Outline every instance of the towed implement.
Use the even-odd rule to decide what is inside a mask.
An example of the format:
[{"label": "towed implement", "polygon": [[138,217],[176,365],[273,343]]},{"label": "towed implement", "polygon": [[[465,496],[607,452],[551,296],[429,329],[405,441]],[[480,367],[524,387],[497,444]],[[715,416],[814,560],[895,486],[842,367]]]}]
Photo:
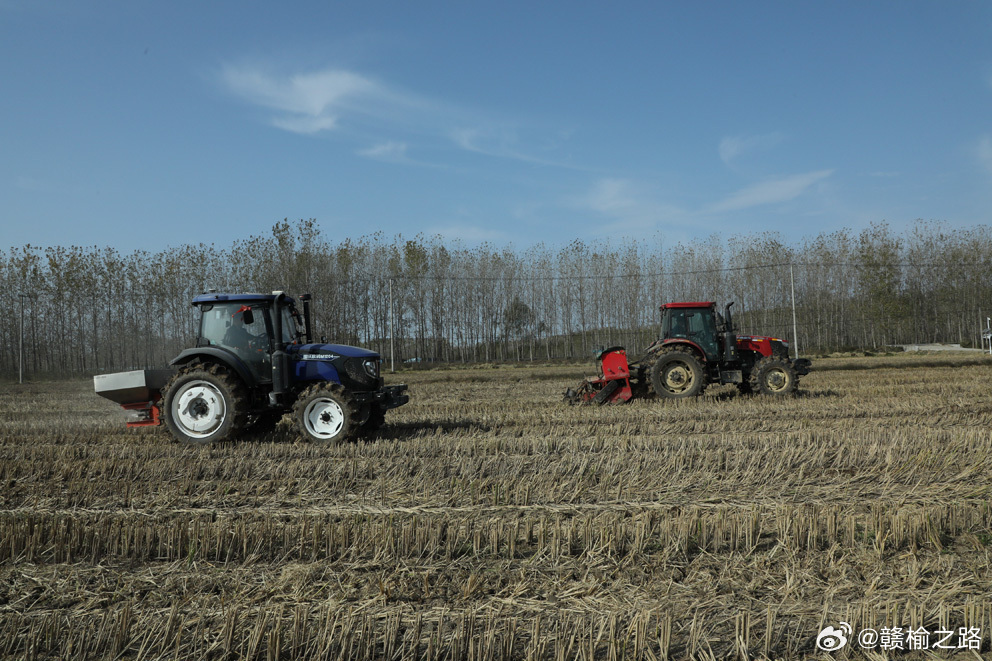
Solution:
[{"label": "towed implement", "polygon": [[288,412],[298,432],[314,441],[335,443],[377,430],[384,422],[387,411],[409,402],[405,384],[386,386],[380,374],[381,357],[378,353],[357,347],[313,342],[309,295],[301,295],[302,314],[294,299],[279,291],[271,294],[230,294],[210,292],[196,296],[192,302],[200,311],[200,327],[196,345],[181,352],[166,370],[142,370],[94,376],[95,393],[118,403],[136,417],[127,426],[156,426],[164,423],[175,438],[186,443],[199,444],[235,438],[244,430],[271,431]]},{"label": "towed implement", "polygon": [[788,343],[778,338],[750,335],[737,335],[731,316],[731,302],[720,315],[714,302],[679,302],[662,305],[662,337],[651,344],[639,360],[630,363],[623,347],[613,347],[598,353],[601,375],[586,379],[576,387],[566,390],[565,400],[571,403],[624,403],[634,398],[655,396],[666,399],[678,399],[699,396],[709,384],[735,384],[740,392],[782,396],[794,393],[798,387],[799,377],[808,374],[811,364],[808,359],[790,358]]}]

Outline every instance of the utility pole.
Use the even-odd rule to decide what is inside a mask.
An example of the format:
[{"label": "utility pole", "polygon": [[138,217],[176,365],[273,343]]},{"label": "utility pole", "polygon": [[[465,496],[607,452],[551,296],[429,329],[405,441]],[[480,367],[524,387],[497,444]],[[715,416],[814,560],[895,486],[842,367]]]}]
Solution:
[{"label": "utility pole", "polygon": [[795,357],[799,358],[799,350],[797,326],[796,313],[795,290],[794,275],[793,264],[790,262],[790,279],[791,289],[792,307],[793,329],[793,342],[795,349]]},{"label": "utility pole", "polygon": [[394,340],[395,336],[394,327],[393,298],[393,282],[394,278],[389,278],[389,315],[390,337],[390,348],[391,372],[395,374],[395,355]]},{"label": "utility pole", "polygon": [[23,351],[24,329],[24,298],[28,295],[24,293],[17,293],[20,301],[20,321],[19,344],[19,384],[23,384]]}]

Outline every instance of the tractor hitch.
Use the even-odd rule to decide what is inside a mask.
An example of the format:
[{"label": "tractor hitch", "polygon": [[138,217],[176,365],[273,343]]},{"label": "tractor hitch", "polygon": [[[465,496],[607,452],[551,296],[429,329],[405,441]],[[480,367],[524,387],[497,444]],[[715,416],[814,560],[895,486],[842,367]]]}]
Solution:
[{"label": "tractor hitch", "polygon": [[406,392],[409,387],[405,384],[396,384],[398,385],[385,386],[377,391],[366,393],[358,393],[354,395],[355,402],[363,404],[377,404],[386,410],[396,408],[409,402],[410,397]]}]

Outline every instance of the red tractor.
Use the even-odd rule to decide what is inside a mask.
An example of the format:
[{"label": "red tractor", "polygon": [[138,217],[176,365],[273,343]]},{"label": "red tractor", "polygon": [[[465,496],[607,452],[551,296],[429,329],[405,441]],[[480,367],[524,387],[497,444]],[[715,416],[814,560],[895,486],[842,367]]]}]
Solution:
[{"label": "red tractor", "polygon": [[799,376],[808,374],[811,364],[808,359],[790,359],[787,342],[777,338],[736,334],[730,310],[734,303],[727,304],[723,315],[717,312],[715,302],[681,302],[662,305],[662,337],[651,344],[637,362],[629,363],[623,347],[614,347],[600,352],[601,376],[587,379],[575,389],[566,390],[565,400],[574,403],[624,403],[637,396],[656,396],[668,399],[677,399],[700,395],[708,384],[735,384],[742,393],[759,393],[769,395],[787,395],[796,392]]}]

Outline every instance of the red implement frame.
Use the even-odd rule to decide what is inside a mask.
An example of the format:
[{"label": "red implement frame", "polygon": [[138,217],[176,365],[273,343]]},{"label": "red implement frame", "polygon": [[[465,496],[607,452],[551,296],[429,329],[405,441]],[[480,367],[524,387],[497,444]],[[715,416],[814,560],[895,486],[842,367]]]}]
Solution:
[{"label": "red implement frame", "polygon": [[122,408],[129,412],[133,411],[137,413],[138,419],[127,421],[126,425],[128,428],[152,426],[157,426],[161,424],[159,407],[152,401],[127,404],[121,404]]},{"label": "red implement frame", "polygon": [[629,402],[633,395],[630,384],[630,372],[625,350],[621,347],[613,347],[600,353],[599,357],[601,364],[601,376],[587,379],[577,394],[583,403],[607,404]]}]

